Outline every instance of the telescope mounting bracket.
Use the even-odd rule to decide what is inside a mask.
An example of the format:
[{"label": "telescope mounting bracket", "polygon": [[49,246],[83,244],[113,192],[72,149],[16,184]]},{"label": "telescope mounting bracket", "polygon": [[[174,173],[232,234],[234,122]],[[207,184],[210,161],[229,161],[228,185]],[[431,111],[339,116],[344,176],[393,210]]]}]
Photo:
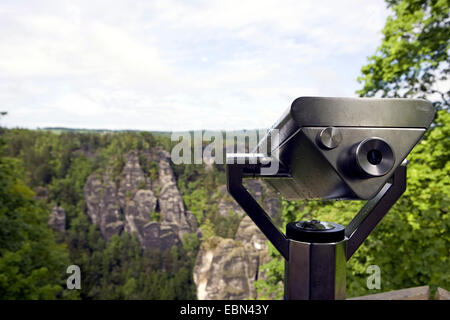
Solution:
[{"label": "telescope mounting bracket", "polygon": [[[229,193],[244,210],[267,238],[281,254],[285,259],[289,261],[289,239],[275,226],[270,217],[243,185],[243,177],[256,177],[261,176],[259,172],[262,165],[245,163],[244,164],[234,163],[232,154],[227,154],[227,161],[226,169],[227,181],[227,188]],[[406,189],[406,164],[402,163],[394,172],[391,181],[387,182],[377,194],[376,196],[369,200],[365,204],[345,229],[345,234],[347,242],[346,259],[349,260],[354,253],[404,192]],[[280,176],[289,176],[281,167]]]}]

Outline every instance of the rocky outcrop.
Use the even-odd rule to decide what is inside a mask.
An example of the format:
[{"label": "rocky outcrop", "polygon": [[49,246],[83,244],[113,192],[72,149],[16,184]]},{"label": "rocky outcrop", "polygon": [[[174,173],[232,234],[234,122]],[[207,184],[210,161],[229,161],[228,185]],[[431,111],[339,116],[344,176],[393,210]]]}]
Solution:
[{"label": "rocky outcrop", "polygon": [[118,196],[121,206],[125,208],[127,201],[131,200],[136,193],[139,187],[146,188],[148,187],[147,180],[141,167],[139,163],[138,153],[135,151],[131,151],[126,155],[125,164],[121,173],[120,186],[118,192]]},{"label": "rocky outcrop", "polygon": [[64,209],[58,206],[54,206],[52,209],[48,223],[52,227],[60,232],[64,233],[65,231],[65,223],[66,215]]},{"label": "rocky outcrop", "polygon": [[161,213],[161,223],[169,225],[174,224],[178,226],[180,239],[185,234],[195,232],[197,228],[194,216],[189,212],[185,211],[183,200],[181,195],[176,185],[176,181],[172,170],[170,166],[170,154],[166,151],[160,150],[159,155],[160,156],[159,163],[159,183],[161,187],[158,199]]},{"label": "rocky outcrop", "polygon": [[151,215],[156,209],[157,199],[151,190],[138,190],[135,194],[132,200],[126,200],[124,203],[125,208],[124,212],[125,222],[125,231],[129,233],[135,233],[138,237],[141,244],[148,242],[145,238],[146,236],[144,231],[146,224],[151,223],[150,219]]},{"label": "rocky outcrop", "polygon": [[243,183],[245,188],[251,193],[256,200],[260,202],[260,203],[271,218],[277,222],[280,217],[279,213],[281,204],[280,198],[275,191],[261,180],[253,179],[246,179]]},{"label": "rocky outcrop", "polygon": [[105,175],[100,176],[96,173],[89,176],[84,188],[84,198],[86,203],[88,215],[93,223],[99,226],[101,234],[108,240],[112,235],[120,233],[124,227],[124,223],[120,217],[121,208],[118,200],[116,184],[111,180],[109,171],[104,174]]},{"label": "rocky outcrop", "polygon": [[263,183],[261,180],[253,179],[244,179],[243,182],[244,187],[253,195],[256,200],[261,200],[263,197]]},{"label": "rocky outcrop", "polygon": [[203,242],[199,251],[194,269],[194,281],[197,286],[197,298],[201,300],[222,299],[232,300],[257,298],[254,282],[261,277],[259,270],[260,265],[267,262],[269,258],[267,252],[266,238],[247,215],[240,223],[235,239],[227,239],[216,237],[207,240]]},{"label": "rocky outcrop", "polygon": [[[266,276],[259,271],[259,266],[268,262],[269,258],[267,247],[267,239],[236,202],[228,194],[224,185],[220,190],[218,209],[220,215],[225,216],[236,214],[243,217],[233,240],[216,237],[205,240],[202,244],[197,257],[194,272],[194,280],[197,286],[197,299],[203,299],[258,299],[254,284],[256,280]],[[276,193],[259,180],[251,179],[244,181],[244,186],[263,207],[275,223],[279,223],[280,200]]]},{"label": "rocky outcrop", "polygon": [[143,246],[146,248],[157,248],[163,251],[167,250],[173,246],[181,243],[181,240],[178,235],[178,228],[176,224],[169,225],[151,221],[144,225],[143,230]]},{"label": "rocky outcrop", "polygon": [[241,217],[245,215],[245,213],[242,209],[231,196],[227,193],[226,186],[221,186],[219,192],[220,190],[221,197],[218,203],[218,211],[220,215],[225,217],[230,215],[235,214]]},{"label": "rocky outcrop", "polygon": [[[280,199],[273,190],[265,185],[262,181],[254,179],[248,179],[243,182],[245,187],[256,200],[260,202],[269,215],[275,220],[279,215],[278,215],[280,204]],[[221,197],[218,204],[218,211],[220,215],[224,216],[228,216],[231,214],[236,214],[239,216],[243,216],[246,214],[242,209],[230,195],[226,192],[226,186],[222,186],[220,189],[220,193]]]},{"label": "rocky outcrop", "polygon": [[194,270],[194,280],[197,285],[197,298],[201,300],[220,299],[246,299],[255,296],[253,285],[256,258],[254,254],[248,253],[243,245],[231,239],[217,239],[218,243],[215,247],[206,249],[202,248]]},{"label": "rocky outcrop", "polygon": [[[148,248],[165,250],[181,242],[185,233],[197,232],[197,223],[193,214],[185,210],[181,195],[176,185],[174,175],[170,165],[170,155],[162,149],[155,148],[152,152],[142,153],[131,151],[125,155],[125,164],[119,177],[119,187],[111,180],[110,168],[101,176],[97,173],[92,174],[87,180],[84,191],[88,214],[92,222],[98,225],[103,236],[108,239],[113,235],[123,231],[136,234],[143,248]],[[139,160],[139,156],[147,157],[147,161],[156,161],[159,167],[158,180],[152,181],[148,175],[141,167]]]},{"label": "rocky outcrop", "polygon": [[264,250],[267,248],[266,243],[267,239],[264,235],[255,224],[248,216],[245,216],[241,222],[235,236],[235,240],[245,245],[245,246],[249,246],[251,250]]}]

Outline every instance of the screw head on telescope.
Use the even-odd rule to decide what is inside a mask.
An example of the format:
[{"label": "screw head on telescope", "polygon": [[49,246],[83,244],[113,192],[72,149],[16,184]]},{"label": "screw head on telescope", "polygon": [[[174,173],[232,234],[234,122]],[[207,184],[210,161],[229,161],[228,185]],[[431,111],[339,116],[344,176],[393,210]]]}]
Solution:
[{"label": "screw head on telescope", "polygon": [[318,134],[318,138],[320,146],[327,149],[333,149],[335,148],[341,143],[342,139],[342,135],[339,129],[334,127],[328,127],[324,129]]},{"label": "screw head on telescope", "polygon": [[286,226],[286,235],[289,239],[297,241],[312,243],[328,243],[339,242],[345,239],[345,227],[341,225],[334,223],[327,222],[316,220],[312,220],[308,221],[301,221],[288,223]]}]

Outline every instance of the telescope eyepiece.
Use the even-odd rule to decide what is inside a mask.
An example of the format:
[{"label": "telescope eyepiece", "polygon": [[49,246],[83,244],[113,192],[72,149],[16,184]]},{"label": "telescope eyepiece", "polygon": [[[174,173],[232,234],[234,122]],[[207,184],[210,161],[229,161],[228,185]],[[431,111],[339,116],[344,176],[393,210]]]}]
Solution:
[{"label": "telescope eyepiece", "polygon": [[370,164],[371,163],[372,165],[376,165],[380,164],[383,158],[383,157],[382,153],[379,150],[375,149],[371,149],[367,154],[367,158]]},{"label": "telescope eyepiece", "polygon": [[364,140],[359,143],[356,149],[356,162],[360,170],[366,174],[373,177],[377,177],[382,176],[388,173],[393,167],[395,162],[395,158],[394,153],[392,149],[388,143],[382,139],[377,137],[372,137]]}]

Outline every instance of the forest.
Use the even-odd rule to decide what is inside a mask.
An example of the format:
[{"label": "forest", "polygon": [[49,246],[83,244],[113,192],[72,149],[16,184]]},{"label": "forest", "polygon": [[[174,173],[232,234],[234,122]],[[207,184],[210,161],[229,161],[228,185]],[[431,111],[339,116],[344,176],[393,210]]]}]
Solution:
[{"label": "forest", "polygon": [[[166,138],[155,138],[149,133],[81,133],[73,132],[55,133],[43,130],[1,129],[1,182],[0,277],[0,296],[5,299],[196,299],[196,292],[192,277],[192,271],[200,241],[195,235],[182,245],[163,252],[142,249],[136,237],[124,232],[106,241],[87,215],[83,189],[87,178],[92,172],[100,170],[110,158],[119,173],[124,163],[122,157],[126,152],[158,146],[169,148],[171,142]],[[444,287],[449,287],[448,261],[449,235],[449,152],[450,116],[447,111],[439,111],[433,127],[408,158],[408,187],[405,194],[350,261],[348,269],[348,294],[354,296],[366,293],[365,282],[367,265],[379,264],[383,271],[383,289],[403,288],[425,284]],[[217,214],[217,202],[211,194],[218,192],[218,187],[224,184],[224,168],[219,164],[206,173],[203,165],[173,165],[178,187],[183,196],[184,203],[194,214],[203,232],[203,240],[216,236],[232,239],[240,220],[234,216],[224,217]],[[299,202],[283,200],[281,210],[282,226],[290,221],[315,218],[347,224],[363,203],[356,201],[315,201]],[[276,295],[281,299],[284,264],[275,250],[271,248],[272,261],[260,267],[270,275],[256,284],[262,297]],[[81,291],[65,291],[66,267],[72,264],[79,265],[84,274]],[[63,235],[46,224],[52,207],[57,204],[66,210],[66,231]],[[151,175],[151,165],[145,170]]]}]

